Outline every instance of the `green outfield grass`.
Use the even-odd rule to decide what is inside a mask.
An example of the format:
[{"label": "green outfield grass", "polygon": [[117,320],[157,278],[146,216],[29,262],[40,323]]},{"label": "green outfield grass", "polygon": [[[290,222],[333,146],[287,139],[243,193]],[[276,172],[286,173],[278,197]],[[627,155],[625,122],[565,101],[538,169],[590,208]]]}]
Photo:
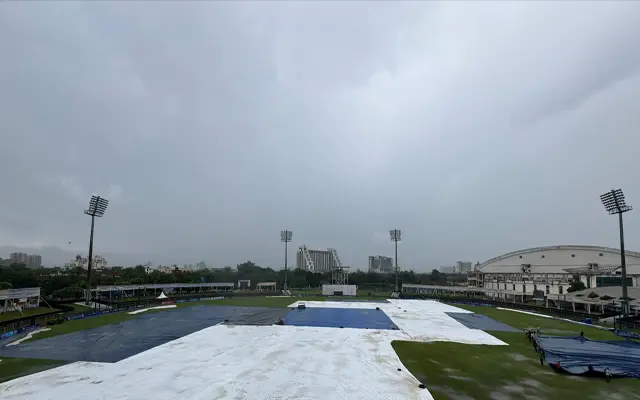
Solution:
[{"label": "green outfield grass", "polygon": [[14,379],[23,376],[39,372],[65,364],[64,362],[49,360],[30,359],[12,358],[2,358],[0,361],[0,383]]},{"label": "green outfield grass", "polygon": [[[602,379],[579,377],[554,373],[548,366],[541,366],[537,355],[523,333],[515,332],[488,332],[510,346],[469,345],[443,342],[423,343],[396,340],[392,344],[404,365],[420,380],[426,385],[436,400],[445,399],[524,399],[553,400],[565,398],[595,399],[640,399],[640,379],[616,379],[608,383]],[[455,305],[483,315],[520,329],[539,325],[543,333],[554,335],[577,335],[582,330],[588,338],[606,340],[621,340],[616,335],[607,331],[552,319],[492,308]]]}]

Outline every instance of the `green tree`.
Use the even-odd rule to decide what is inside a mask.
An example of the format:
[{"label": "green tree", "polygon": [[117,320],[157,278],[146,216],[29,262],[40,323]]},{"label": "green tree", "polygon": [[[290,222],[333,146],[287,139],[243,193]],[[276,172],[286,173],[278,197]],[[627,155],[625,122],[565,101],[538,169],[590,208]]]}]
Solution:
[{"label": "green tree", "polygon": [[576,280],[572,282],[570,286],[567,290],[567,292],[571,292],[580,291],[586,289],[586,288],[585,284],[581,281],[580,280]]},{"label": "green tree", "polygon": [[442,280],[442,274],[437,269],[433,269],[431,273],[431,280],[434,282],[438,282]]}]

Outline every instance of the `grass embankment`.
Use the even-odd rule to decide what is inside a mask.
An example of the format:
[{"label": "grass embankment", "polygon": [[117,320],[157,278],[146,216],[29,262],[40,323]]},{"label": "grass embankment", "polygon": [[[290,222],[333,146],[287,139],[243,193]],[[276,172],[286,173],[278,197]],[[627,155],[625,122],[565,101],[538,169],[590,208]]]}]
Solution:
[{"label": "grass embankment", "polygon": [[[583,399],[640,399],[640,379],[615,379],[608,383],[599,378],[586,378],[555,373],[547,366],[541,366],[537,355],[523,333],[511,332],[489,332],[510,346],[469,345],[443,342],[425,343],[402,341],[393,341],[393,346],[405,366],[420,380],[425,384],[436,400],[447,399],[547,399],[552,400],[575,397]],[[459,306],[479,314],[483,314],[516,328],[522,329],[538,325],[544,334],[557,335],[578,335],[582,329],[587,338],[605,340],[616,340],[621,339],[608,331],[551,319],[487,307]]]},{"label": "grass embankment", "polygon": [[22,312],[18,311],[5,312],[0,314],[0,322],[8,321],[21,318],[40,315],[56,311],[60,311],[58,309],[46,307],[37,307],[39,308],[28,309],[24,309]]}]

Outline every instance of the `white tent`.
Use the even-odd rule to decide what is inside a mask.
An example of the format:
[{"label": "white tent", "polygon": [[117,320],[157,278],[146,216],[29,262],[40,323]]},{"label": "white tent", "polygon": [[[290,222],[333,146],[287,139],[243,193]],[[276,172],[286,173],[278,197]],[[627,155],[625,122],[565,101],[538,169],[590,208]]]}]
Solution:
[{"label": "white tent", "polygon": [[156,298],[159,299],[165,299],[169,298],[163,293],[165,292],[161,292],[161,294]]}]

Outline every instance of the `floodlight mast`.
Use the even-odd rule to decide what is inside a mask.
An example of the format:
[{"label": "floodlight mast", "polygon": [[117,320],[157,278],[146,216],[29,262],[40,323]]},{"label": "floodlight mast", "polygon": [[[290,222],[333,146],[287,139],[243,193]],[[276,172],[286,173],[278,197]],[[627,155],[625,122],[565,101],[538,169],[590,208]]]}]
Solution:
[{"label": "floodlight mast", "polygon": [[389,231],[391,241],[394,242],[395,250],[395,293],[399,293],[398,270],[398,242],[401,241],[401,230],[395,229]]},{"label": "floodlight mast", "polygon": [[91,225],[89,247],[89,251],[87,271],[87,289],[86,293],[85,304],[89,305],[91,300],[91,279],[93,256],[93,246],[94,226],[95,218],[103,216],[107,208],[109,201],[99,196],[92,196],[90,200],[89,207],[83,212],[87,215],[91,216]]},{"label": "floodlight mast", "polygon": [[622,307],[623,316],[627,318],[629,311],[629,303],[627,284],[626,280],[627,276],[626,265],[626,259],[624,243],[624,236],[623,213],[630,211],[633,209],[630,205],[627,205],[623,191],[620,189],[612,189],[612,190],[600,196],[602,204],[610,215],[618,214],[619,220],[620,249],[621,255]]},{"label": "floodlight mast", "polygon": [[284,291],[288,290],[287,275],[288,253],[288,243],[291,242],[292,238],[292,231],[288,230],[282,230],[281,233],[281,242],[285,242],[285,262],[284,267],[285,265],[284,286]]}]

